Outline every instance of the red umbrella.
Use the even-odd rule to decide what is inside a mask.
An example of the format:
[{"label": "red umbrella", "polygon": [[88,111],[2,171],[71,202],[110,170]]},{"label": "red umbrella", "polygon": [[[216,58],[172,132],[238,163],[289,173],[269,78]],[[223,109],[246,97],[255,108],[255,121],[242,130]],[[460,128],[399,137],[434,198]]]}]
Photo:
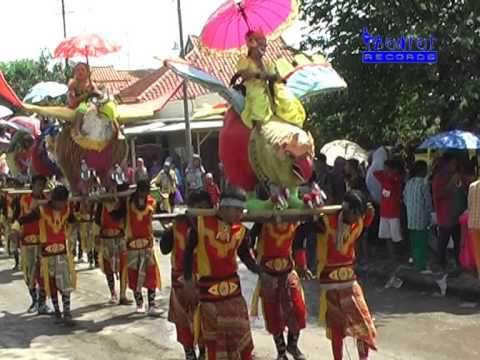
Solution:
[{"label": "red umbrella", "polygon": [[71,58],[79,56],[85,57],[88,64],[88,57],[97,57],[111,53],[118,52],[121,48],[121,46],[113,42],[108,41],[95,34],[90,34],[86,35],[76,36],[61,42],[54,51],[54,58]]}]

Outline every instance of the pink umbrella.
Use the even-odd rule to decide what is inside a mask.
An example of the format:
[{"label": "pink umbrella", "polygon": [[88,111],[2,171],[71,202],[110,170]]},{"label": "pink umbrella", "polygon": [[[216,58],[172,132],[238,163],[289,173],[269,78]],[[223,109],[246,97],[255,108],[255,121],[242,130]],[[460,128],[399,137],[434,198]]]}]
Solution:
[{"label": "pink umbrella", "polygon": [[9,118],[7,122],[14,125],[19,130],[23,130],[28,132],[35,138],[39,137],[41,133],[40,126],[40,121],[39,119],[34,117],[16,116],[17,117]]},{"label": "pink umbrella", "polygon": [[280,36],[283,31],[294,22],[298,14],[298,0],[228,0],[213,13],[207,22],[202,31],[200,38],[200,43],[203,48],[213,52],[234,52],[246,47],[246,41],[245,37],[249,30],[260,30],[269,39],[274,39]]}]

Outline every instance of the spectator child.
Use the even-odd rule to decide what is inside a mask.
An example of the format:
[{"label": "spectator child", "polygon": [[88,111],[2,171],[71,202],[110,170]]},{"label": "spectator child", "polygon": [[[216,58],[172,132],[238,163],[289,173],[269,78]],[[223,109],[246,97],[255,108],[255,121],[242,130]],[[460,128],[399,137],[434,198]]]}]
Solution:
[{"label": "spectator child", "polygon": [[219,187],[215,184],[213,176],[211,173],[207,173],[205,177],[205,191],[209,193],[210,197],[212,203],[214,208],[218,208],[219,203],[220,199],[220,191]]}]

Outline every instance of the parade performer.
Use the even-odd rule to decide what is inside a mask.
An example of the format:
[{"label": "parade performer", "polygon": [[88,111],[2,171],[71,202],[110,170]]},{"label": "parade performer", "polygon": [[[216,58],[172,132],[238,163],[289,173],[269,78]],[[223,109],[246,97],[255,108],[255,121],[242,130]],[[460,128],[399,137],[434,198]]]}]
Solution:
[{"label": "parade performer", "polygon": [[159,266],[158,253],[155,247],[152,225],[152,216],[154,215],[156,206],[155,201],[150,194],[150,185],[148,181],[142,180],[137,183],[137,188],[135,193],[124,201],[120,203],[118,208],[110,213],[114,220],[118,221],[123,220],[124,222],[127,250],[127,265],[123,272],[121,281],[127,282],[129,287],[134,293],[138,313],[145,313],[144,299],[142,293],[142,288],[147,288],[148,292],[148,314],[151,316],[157,316],[161,314],[161,309],[155,302],[156,289],[161,287],[161,282]]},{"label": "parade performer", "polygon": [[[2,199],[2,213],[4,221],[3,223],[4,227],[4,234],[7,241],[7,251],[9,256],[13,256],[14,260],[14,266],[12,270],[16,272],[19,268],[20,262],[19,246],[18,241],[18,237],[12,234],[12,226],[14,222],[14,205],[17,200],[17,196],[6,192]],[[7,186],[15,186],[19,184],[13,179],[7,179]]]},{"label": "parade performer", "polygon": [[57,291],[61,293],[63,308],[63,319],[66,324],[73,325],[70,304],[71,292],[75,289],[76,283],[76,275],[72,258],[67,245],[67,230],[68,224],[76,221],[75,217],[68,203],[69,192],[66,187],[59,185],[53,190],[50,201],[46,205],[38,207],[27,215],[18,219],[21,226],[38,222],[39,226],[40,242],[42,247],[41,273],[44,280],[45,289],[47,296],[51,297],[55,311],[56,323],[61,322],[62,316],[59,305]]},{"label": "parade performer", "polygon": [[247,267],[254,273],[261,274],[262,270],[256,263],[250,252],[248,240],[245,227],[239,223],[245,206],[246,196],[244,192],[238,189],[231,189],[222,194],[218,216],[198,217],[196,227],[192,227],[184,257],[184,269],[185,287],[189,300],[193,301],[195,293],[193,278],[194,250],[195,251],[198,271],[199,309],[202,338],[206,346],[208,360],[215,360],[248,360],[252,359],[253,344],[247,306],[241,292],[240,281],[238,274],[237,254]]},{"label": "parade performer", "polygon": [[275,68],[272,64],[267,64],[264,58],[267,45],[266,37],[259,31],[251,31],[246,34],[248,50],[248,56],[240,58],[237,68],[237,76],[241,77],[246,90],[245,108],[241,114],[241,118],[248,128],[252,128],[255,122],[262,124],[267,123],[275,115],[281,120],[297,126],[302,127],[306,117],[305,111],[301,102],[290,92],[282,81]]},{"label": "parade performer", "polygon": [[[36,311],[40,314],[48,314],[50,311],[46,304],[46,295],[40,271],[41,265],[41,255],[42,247],[40,241],[40,233],[39,222],[37,221],[21,226],[16,220],[12,227],[18,236],[21,247],[21,266],[23,273],[25,282],[28,288],[32,303],[28,310],[29,314]],[[14,220],[28,215],[34,210],[38,208],[38,200],[43,200],[45,197],[43,192],[47,183],[47,179],[43,176],[32,176],[31,185],[32,192],[23,196],[15,203],[14,210]]]},{"label": "parade performer", "polygon": [[[171,253],[171,277],[172,289],[170,295],[170,299],[168,316],[168,320],[175,324],[177,333],[177,340],[184,348],[186,360],[192,360],[196,359],[195,349],[194,328],[194,314],[198,303],[189,303],[184,288],[184,254],[191,222],[187,219],[181,219],[174,222],[172,227],[165,231],[160,242],[160,247],[163,254],[167,254]],[[190,193],[187,204],[189,208],[212,208],[212,204],[208,193],[204,191]],[[193,268],[193,280],[196,284],[197,266],[195,261]],[[205,353],[204,347],[199,344],[200,350],[200,359],[204,359]]]},{"label": "parade performer", "polygon": [[[106,277],[111,296],[111,303],[116,305],[117,301],[120,305],[129,305],[132,303],[127,299],[126,292],[126,279],[120,276],[125,273],[127,257],[126,241],[122,223],[114,219],[109,213],[116,207],[116,202],[103,202],[97,206],[95,222],[99,228],[98,245],[98,256],[101,269]],[[120,279],[120,300],[118,301],[117,294],[115,288],[115,275]],[[117,192],[128,190],[128,184],[122,184],[117,187]]]},{"label": "parade performer", "polygon": [[[306,358],[298,347],[299,332],[306,327],[306,309],[303,291],[297,271],[303,279],[310,280],[313,276],[307,268],[306,255],[302,239],[295,236],[298,224],[290,223],[280,223],[278,224],[256,224],[252,230],[252,240],[258,235],[258,239],[255,250],[257,257],[257,262],[261,264],[264,274],[259,280],[253,297],[251,315],[258,316],[258,298],[260,297],[267,331],[272,335],[278,352],[277,360],[287,360],[287,350],[295,360],[305,360]],[[284,331],[288,326],[288,346],[285,342]]]},{"label": "parade performer", "polygon": [[367,206],[363,195],[357,191],[348,191],[345,196],[341,212],[336,215],[325,215],[317,223],[304,225],[317,233],[317,253],[318,263],[317,276],[319,280],[321,289],[320,308],[320,323],[327,327],[327,337],[331,340],[334,359],[339,360],[343,359],[343,340],[346,335],[357,339],[357,346],[360,360],[365,360],[369,358],[369,349],[377,350],[376,335],[376,330],[363,294],[362,287],[358,284],[354,270],[355,262],[355,247],[365,228],[371,224],[374,213],[373,208]]},{"label": "parade performer", "polygon": [[90,70],[89,66],[85,63],[78,63],[73,70],[74,77],[68,81],[68,107],[72,109],[76,109],[82,102],[87,100],[89,96],[95,89],[95,87],[91,80],[90,74]]}]

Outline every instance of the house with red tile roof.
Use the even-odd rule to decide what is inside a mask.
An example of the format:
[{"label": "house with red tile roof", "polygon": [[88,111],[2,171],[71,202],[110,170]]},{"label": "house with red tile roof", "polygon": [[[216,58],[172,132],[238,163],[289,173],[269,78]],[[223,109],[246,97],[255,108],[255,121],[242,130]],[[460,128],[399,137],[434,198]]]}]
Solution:
[{"label": "house with red tile roof", "polygon": [[112,66],[92,66],[91,69],[91,78],[94,83],[98,86],[103,87],[111,94],[116,95],[122,90],[130,86],[139,80],[139,77],[132,72],[124,70],[117,70]]}]

